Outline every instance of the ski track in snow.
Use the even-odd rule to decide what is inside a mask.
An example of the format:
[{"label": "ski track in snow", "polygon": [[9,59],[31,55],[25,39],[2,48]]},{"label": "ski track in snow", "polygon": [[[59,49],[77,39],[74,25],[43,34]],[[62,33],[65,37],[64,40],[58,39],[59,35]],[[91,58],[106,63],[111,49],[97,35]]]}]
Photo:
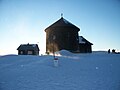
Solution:
[{"label": "ski track in snow", "polygon": [[112,54],[102,53],[82,54],[73,54],[69,52],[63,51],[64,52],[60,52],[62,56],[57,56],[59,60],[59,66],[55,67],[53,63],[53,57],[48,55],[42,56],[28,56],[30,55],[25,56],[11,55],[4,56],[0,56],[0,90],[120,90],[120,54]]}]

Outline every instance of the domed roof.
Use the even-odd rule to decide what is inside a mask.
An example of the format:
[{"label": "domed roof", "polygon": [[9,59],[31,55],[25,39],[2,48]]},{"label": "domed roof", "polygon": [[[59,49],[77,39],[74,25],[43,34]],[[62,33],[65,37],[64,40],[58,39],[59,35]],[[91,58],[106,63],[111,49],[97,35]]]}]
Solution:
[{"label": "domed roof", "polygon": [[80,29],[68,21],[62,17],[60,19],[45,29],[45,31],[50,28],[57,27],[70,27],[78,29],[79,32]]}]

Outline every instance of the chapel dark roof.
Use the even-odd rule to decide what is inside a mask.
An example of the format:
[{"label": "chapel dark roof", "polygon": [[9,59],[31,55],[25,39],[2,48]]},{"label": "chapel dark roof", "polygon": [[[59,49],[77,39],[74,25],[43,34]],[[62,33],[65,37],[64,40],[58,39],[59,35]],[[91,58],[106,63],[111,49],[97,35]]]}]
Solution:
[{"label": "chapel dark roof", "polygon": [[94,45],[83,37],[83,36],[79,36],[79,44],[87,44]]},{"label": "chapel dark roof", "polygon": [[50,28],[59,27],[72,27],[78,29],[79,32],[81,30],[76,26],[62,17],[60,19],[45,29],[45,31]]},{"label": "chapel dark roof", "polygon": [[37,44],[22,44],[16,49],[19,50],[38,50],[39,52],[39,48]]}]

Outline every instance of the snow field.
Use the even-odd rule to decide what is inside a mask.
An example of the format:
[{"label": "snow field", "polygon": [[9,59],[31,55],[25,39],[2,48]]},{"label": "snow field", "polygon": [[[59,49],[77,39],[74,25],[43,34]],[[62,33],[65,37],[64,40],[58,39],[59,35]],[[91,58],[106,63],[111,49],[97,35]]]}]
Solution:
[{"label": "snow field", "polygon": [[67,51],[64,50],[59,52],[62,56],[56,56],[59,60],[59,66],[55,68],[53,61],[53,57],[48,55],[42,56],[28,56],[30,55],[24,56],[13,55],[1,56],[0,59],[0,90],[120,90],[120,67],[119,69],[120,63],[120,54],[108,54],[104,52],[100,53],[99,52],[95,52],[91,54],[73,54]]}]

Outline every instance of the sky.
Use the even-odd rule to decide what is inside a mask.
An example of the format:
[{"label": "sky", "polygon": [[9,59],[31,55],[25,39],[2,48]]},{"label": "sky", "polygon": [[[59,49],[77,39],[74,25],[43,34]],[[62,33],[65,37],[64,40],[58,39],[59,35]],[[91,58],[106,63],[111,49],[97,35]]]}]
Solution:
[{"label": "sky", "polygon": [[80,36],[82,36],[92,43],[94,43],[92,47],[93,51],[101,50],[116,49],[116,51],[120,51],[120,0],[0,0],[0,55],[11,54],[17,54],[17,50],[16,50],[20,44],[28,44],[26,43],[34,44],[38,44],[40,49],[40,53],[44,55],[46,48],[46,34],[44,30],[53,23],[61,18],[61,13],[63,13],[63,18],[64,18],[75,25],[79,28],[80,28],[79,35]]}]

